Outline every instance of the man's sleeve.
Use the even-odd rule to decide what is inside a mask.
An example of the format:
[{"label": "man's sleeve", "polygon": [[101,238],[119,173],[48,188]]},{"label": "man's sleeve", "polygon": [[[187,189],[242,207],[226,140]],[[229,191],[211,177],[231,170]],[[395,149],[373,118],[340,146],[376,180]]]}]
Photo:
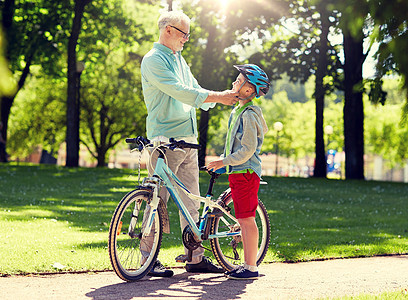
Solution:
[{"label": "man's sleeve", "polygon": [[[203,103],[200,108],[203,110],[207,111],[211,108],[214,108],[216,105],[216,103]],[[201,87],[198,83],[198,82],[190,72],[192,79],[193,77],[193,86],[198,89],[200,89],[206,91],[206,90]]]},{"label": "man's sleeve", "polygon": [[144,77],[147,82],[155,86],[164,93],[181,102],[196,108],[200,108],[208,96],[209,92],[201,88],[189,87],[180,82],[171,70],[167,67],[165,62],[162,58],[155,56],[147,57],[142,65],[142,72]]}]

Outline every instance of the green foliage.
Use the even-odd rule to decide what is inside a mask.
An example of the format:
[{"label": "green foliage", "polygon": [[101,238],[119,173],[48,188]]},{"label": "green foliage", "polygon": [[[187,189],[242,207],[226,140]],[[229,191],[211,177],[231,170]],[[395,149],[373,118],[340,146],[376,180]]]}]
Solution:
[{"label": "green foliage", "polygon": [[[281,150],[286,155],[295,157],[313,153],[314,128],[310,100],[314,93],[307,79],[313,77],[319,54],[319,35],[324,22],[329,21],[331,32],[340,33],[341,28],[356,32],[364,27],[380,45],[378,56],[384,75],[391,71],[406,74],[406,14],[397,0],[385,3],[374,1],[272,1],[249,1],[227,2],[207,0],[203,1],[177,1],[174,6],[181,7],[192,18],[190,42],[186,43],[183,53],[199,83],[205,88],[221,90],[229,88],[237,73],[231,64],[249,62],[261,64],[273,80],[283,77],[283,81],[277,81],[265,99],[275,99],[277,105],[266,102],[261,104],[267,114],[270,129],[277,120],[284,123]],[[158,1],[108,1],[96,0],[86,7],[77,50],[79,60],[85,62],[86,68],[81,76],[82,128],[81,137],[95,156],[102,156],[124,135],[143,132],[145,111],[140,85],[139,63],[141,58],[151,47],[152,43],[158,36],[157,21],[162,3]],[[41,64],[42,70],[34,68],[35,77],[29,78],[30,84],[17,100],[11,123],[10,154],[24,155],[38,143],[48,150],[56,149],[63,139],[64,133],[63,123],[65,110],[65,81],[58,81],[66,72],[66,47],[72,20],[72,1],[17,1],[14,11],[8,13],[3,11],[3,24],[8,20],[13,25],[4,29],[8,44],[4,55],[9,59],[14,78],[20,78],[25,66]],[[339,117],[343,113],[339,106],[332,106],[332,102],[339,102],[344,97],[333,89],[343,87],[340,61],[342,45],[329,45],[327,55],[331,63],[323,86],[332,92],[326,97],[325,125],[332,125],[335,129],[330,138],[330,148],[343,149],[342,122]],[[223,129],[230,110],[227,106],[218,105],[210,113],[210,139],[217,154],[224,147]],[[407,147],[403,141],[406,137],[406,131],[395,122],[390,124],[390,138],[400,140],[388,143],[395,150],[387,150],[384,143],[375,148],[376,152],[385,153],[396,163],[404,161]],[[383,88],[387,93],[387,104],[399,104],[406,95],[390,80],[383,78]],[[273,128],[265,141],[264,151],[275,151]],[[386,131],[377,129],[368,133],[367,137],[385,138]],[[286,99],[305,102],[305,105],[284,105]],[[296,84],[288,84],[284,73],[289,74]],[[368,144],[368,154],[375,150]],[[406,86],[406,75],[400,85]],[[0,5],[0,10],[5,8],[4,0]],[[102,133],[102,127],[111,134]],[[306,81],[306,88],[299,84]],[[368,11],[372,19],[366,18]],[[382,90],[376,90],[378,96]]]},{"label": "green foliage", "polygon": [[380,43],[377,53],[378,60],[377,65],[378,77],[381,77],[390,72],[396,72],[401,75],[402,75],[405,92],[405,99],[408,104],[408,59],[406,54],[408,49],[408,17],[406,13],[408,9],[408,5],[406,1],[393,0],[384,2],[378,1],[368,1],[369,11],[373,21],[373,24],[376,28],[374,39]]},{"label": "green foliage", "polygon": [[[147,5],[137,4],[135,12],[131,14],[122,7],[122,1],[112,1],[107,4],[103,1],[96,1],[90,6],[84,17],[84,29],[80,36],[79,47],[79,60],[85,63],[85,68],[80,77],[81,89],[80,93],[81,111],[81,140],[101,165],[105,165],[107,152],[112,148],[124,137],[128,135],[139,135],[145,133],[145,119],[146,111],[142,99],[140,76],[140,60],[146,50],[146,44],[151,45],[151,35],[145,33],[144,29],[150,31],[151,20],[147,14],[153,8]],[[16,107],[12,109],[10,132],[11,136],[8,145],[12,158],[28,155],[33,149],[39,145],[50,152],[56,152],[61,144],[65,140],[66,88],[65,82],[57,77],[48,76],[44,69],[35,68],[35,76],[29,79],[27,86],[16,99]],[[57,65],[64,64],[60,61]]]},{"label": "green foliage", "polygon": [[403,289],[399,290],[394,291],[390,291],[384,292],[377,294],[374,295],[369,293],[365,293],[358,295],[351,296],[347,296],[336,298],[331,298],[329,299],[342,300],[393,300],[406,300],[407,298],[407,289]]},{"label": "green foliage", "polygon": [[376,154],[381,156],[387,160],[391,167],[398,165],[404,165],[408,157],[407,151],[408,147],[407,136],[408,138],[408,128],[397,121],[400,120],[402,104],[388,104],[384,106],[376,105],[366,105],[365,113],[367,117],[365,124],[367,140],[366,145],[366,153]]},{"label": "green foliage", "polygon": [[[271,95],[272,99],[261,98],[255,103],[261,107],[269,128],[262,149],[264,153],[276,153],[276,138],[277,132],[273,129],[273,124],[278,121],[283,123],[283,129],[279,134],[279,151],[283,156],[295,158],[314,157],[314,139],[315,135],[314,122],[314,101],[310,99],[312,84],[307,84],[304,92],[309,100],[304,103],[295,102],[289,98],[284,89]],[[376,155],[383,156],[391,166],[402,165],[406,162],[408,145],[407,143],[408,137],[407,127],[400,123],[402,110],[401,93],[398,89],[399,79],[387,79],[383,82],[387,92],[387,105],[374,105],[366,99],[365,104],[365,153],[369,155]],[[344,147],[343,105],[341,101],[341,95],[331,94],[326,97],[326,104],[324,114],[324,123],[323,128],[330,124],[334,131],[330,135],[324,134],[326,150],[333,149],[342,152]],[[225,111],[218,126],[209,128],[209,133],[212,137],[209,146],[211,155],[220,155],[223,151],[227,129],[227,123],[230,111]],[[287,85],[284,80],[282,80],[282,85]]]},{"label": "green foliage", "polygon": [[[183,55],[190,67],[200,86],[206,89],[219,91],[232,88],[232,82],[238,74],[232,65],[240,63],[236,55],[230,48],[236,41],[235,27],[228,27],[229,20],[233,18],[231,11],[226,10],[224,11],[220,10],[221,3],[216,0],[204,0],[195,2],[187,1],[182,1],[183,10],[192,20],[190,27],[191,36],[188,43],[184,44]],[[218,105],[209,111],[210,117],[209,122],[211,126],[218,126],[224,111],[229,111],[229,107]],[[242,28],[243,24],[237,28]],[[211,135],[208,139],[212,139]]]},{"label": "green foliage", "polygon": [[344,130],[342,112],[343,114],[343,108],[342,103],[337,103],[333,101],[329,102],[325,108],[324,115],[324,128],[327,126],[331,126],[333,129],[333,133],[328,136],[327,133],[325,137],[326,143],[326,151],[330,149],[336,150],[341,152],[344,148]]},{"label": "green foliage", "polygon": [[[106,164],[106,153],[125,137],[132,135],[143,135],[145,132],[145,123],[146,111],[141,94],[140,75],[131,68],[131,62],[124,65],[111,64],[108,62],[104,65],[98,65],[94,66],[88,77],[84,76],[86,83],[81,90],[82,92],[82,98],[81,106],[82,110],[81,121],[81,142],[85,144],[92,156],[96,158],[100,167]],[[120,53],[113,52],[113,56],[116,60],[120,58]]]},{"label": "green foliage", "polygon": [[[14,10],[2,16],[5,18],[9,18],[12,25],[7,29],[7,57],[10,61],[11,69],[14,74],[20,74],[26,65],[41,65],[46,72],[55,76],[62,76],[60,58],[61,54],[65,51],[72,7],[69,1],[57,1],[37,0],[35,1],[16,1]],[[1,1],[0,7],[3,11],[5,1]]]},{"label": "green foliage", "polygon": [[[0,168],[0,182],[8,189],[0,189],[0,258],[0,274],[7,274],[58,271],[55,262],[63,265],[62,271],[104,270],[111,269],[107,247],[107,235],[111,216],[120,199],[137,185],[137,177],[133,169],[79,168],[73,169],[51,166],[10,164]],[[261,185],[259,195],[269,212],[272,233],[270,246],[265,262],[288,261],[292,262],[341,257],[368,256],[386,254],[407,253],[408,238],[404,216],[408,213],[406,203],[407,185],[402,183],[327,180],[323,179],[275,178],[264,176],[269,185]],[[172,234],[165,235],[159,259],[166,265],[175,266],[174,258],[183,252],[178,210],[171,199],[168,206]],[[222,176],[217,180],[215,196],[228,187],[227,176]],[[209,176],[203,172],[200,176],[201,193],[206,192]]]},{"label": "green foliage", "polygon": [[[260,104],[264,114],[265,119],[270,129],[265,136],[265,142],[262,150],[265,152],[271,152],[276,153],[276,143],[277,135],[279,134],[279,152],[282,156],[297,158],[312,154],[314,149],[313,137],[314,117],[314,102],[310,101],[305,103],[291,103],[288,99],[286,93],[283,91],[273,95],[272,103],[265,101]],[[283,129],[278,133],[274,130],[273,123],[280,121],[283,125]]]},{"label": "green foliage", "polygon": [[287,93],[288,99],[292,102],[306,102],[310,99],[306,97],[306,88],[304,83],[296,82],[291,82],[287,74],[283,74],[281,79],[275,81],[272,86],[269,95],[273,93],[277,93],[281,91],[285,91]]},{"label": "green foliage", "polygon": [[[81,108],[83,112],[81,116],[81,142],[85,144],[92,156],[98,160],[98,166],[105,166],[108,151],[126,136],[144,134],[146,111],[143,101],[140,77],[140,63],[143,53],[145,44],[151,44],[152,36],[145,32],[149,23],[143,24],[147,17],[137,19],[138,14],[126,12],[122,1],[114,1],[107,4],[103,1],[94,3],[90,10],[85,13],[85,27],[83,33],[80,37],[80,55],[86,63],[86,67],[81,77]],[[150,6],[136,5],[139,16],[145,11],[151,11]]]},{"label": "green foliage", "polygon": [[4,95],[9,96],[15,93],[16,91],[16,83],[13,79],[8,64],[8,62],[4,55],[4,51],[5,45],[4,36],[3,32],[0,26],[0,79],[1,77],[0,84],[0,97]]},{"label": "green foliage", "polygon": [[32,153],[34,149],[40,145],[46,150],[51,153],[56,153],[60,145],[65,139],[65,98],[66,86],[64,81],[59,79],[55,79],[42,73],[41,69],[37,67],[34,72],[34,76],[30,77],[25,87],[18,95],[12,108],[10,122],[10,136],[8,141],[9,152],[13,160],[17,157],[25,157]]}]

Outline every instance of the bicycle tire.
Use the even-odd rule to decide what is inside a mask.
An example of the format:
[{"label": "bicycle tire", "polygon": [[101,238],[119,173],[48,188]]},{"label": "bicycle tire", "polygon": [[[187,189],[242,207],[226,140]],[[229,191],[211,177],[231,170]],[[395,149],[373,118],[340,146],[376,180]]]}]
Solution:
[{"label": "bicycle tire", "polygon": [[[145,209],[150,196],[150,190],[137,189],[130,192],[122,198],[113,214],[109,230],[109,236],[108,247],[111,264],[115,272],[122,280],[130,282],[140,280],[149,273],[157,259],[162,241],[163,228],[161,212],[157,209],[152,227],[153,228],[151,237],[153,241],[153,246],[148,254],[147,259],[142,257],[141,250],[141,246],[143,246],[142,232],[143,224],[143,218],[147,219],[147,213],[145,217]],[[130,224],[132,217],[135,224],[133,234],[129,232]]]},{"label": "bicycle tire", "polygon": [[[240,239],[240,235],[234,237],[230,236],[210,239],[211,248],[214,255],[219,264],[227,271],[231,271],[244,263],[244,254],[242,242]],[[266,208],[262,202],[258,199],[258,205],[255,218],[259,232],[259,237],[257,259],[257,265],[259,265],[263,260],[269,248],[270,236],[270,220]],[[210,234],[215,234],[218,232],[224,232],[231,228],[231,225],[235,225],[239,227],[239,224],[234,222],[231,218],[224,214],[225,215],[214,217],[210,230]],[[227,192],[223,198],[224,205],[230,209],[230,213],[234,216],[234,210],[232,197],[230,192]],[[221,220],[223,216],[230,223],[228,227],[225,221]],[[236,243],[236,252],[235,254],[232,244]]]}]

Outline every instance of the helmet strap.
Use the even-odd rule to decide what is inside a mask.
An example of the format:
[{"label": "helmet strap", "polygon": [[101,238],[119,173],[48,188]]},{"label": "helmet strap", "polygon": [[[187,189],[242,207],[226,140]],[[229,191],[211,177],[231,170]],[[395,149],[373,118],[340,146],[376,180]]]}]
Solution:
[{"label": "helmet strap", "polygon": [[251,99],[257,94],[255,92],[253,93],[249,96],[245,98],[242,98],[238,97],[239,100],[244,101],[250,99]]},{"label": "helmet strap", "polygon": [[[256,92],[253,93],[247,97],[246,98],[242,98],[238,97],[237,98],[242,101],[249,100],[247,99],[253,98],[254,95],[256,95]],[[238,90],[239,93],[245,83],[249,80],[246,79],[245,80],[241,85]]]}]

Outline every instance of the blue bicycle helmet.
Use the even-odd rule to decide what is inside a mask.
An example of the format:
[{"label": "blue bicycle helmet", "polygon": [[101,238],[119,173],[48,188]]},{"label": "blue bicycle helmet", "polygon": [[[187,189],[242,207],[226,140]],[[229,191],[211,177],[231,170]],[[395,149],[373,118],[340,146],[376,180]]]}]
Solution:
[{"label": "blue bicycle helmet", "polygon": [[259,97],[268,93],[270,85],[270,83],[269,79],[267,75],[261,68],[254,64],[246,64],[244,65],[234,65],[234,66],[248,81],[250,83],[254,85],[256,90],[256,97],[259,98]]}]

